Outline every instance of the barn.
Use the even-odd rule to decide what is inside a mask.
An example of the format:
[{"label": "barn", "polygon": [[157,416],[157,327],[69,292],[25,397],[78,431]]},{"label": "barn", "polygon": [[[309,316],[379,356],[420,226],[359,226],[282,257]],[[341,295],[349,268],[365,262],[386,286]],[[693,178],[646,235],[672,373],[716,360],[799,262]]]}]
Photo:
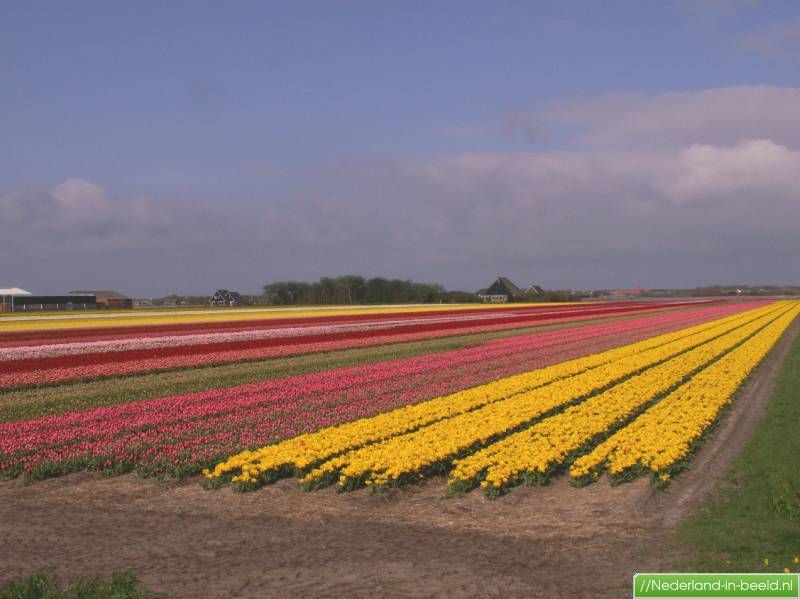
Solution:
[{"label": "barn", "polygon": [[15,299],[21,296],[29,296],[30,292],[20,288],[15,287],[11,288],[0,288],[0,312],[9,312],[13,311]]},{"label": "barn", "polygon": [[95,309],[97,305],[95,296],[91,294],[70,295],[34,295],[20,288],[0,289],[0,311],[4,312],[72,310]]},{"label": "barn", "polygon": [[94,295],[96,299],[97,308],[116,309],[133,309],[133,299],[115,291],[109,290],[76,290],[70,292],[70,295]]}]

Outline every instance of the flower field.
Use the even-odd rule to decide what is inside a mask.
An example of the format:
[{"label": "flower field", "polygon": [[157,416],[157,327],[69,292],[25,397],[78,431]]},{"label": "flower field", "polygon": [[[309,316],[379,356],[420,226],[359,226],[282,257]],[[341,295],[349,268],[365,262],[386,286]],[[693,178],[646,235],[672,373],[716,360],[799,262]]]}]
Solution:
[{"label": "flower field", "polygon": [[[663,301],[573,305],[506,306],[501,308],[341,314],[221,321],[46,329],[38,322],[0,332],[0,409],[10,401],[37,402],[58,388],[62,403],[39,417],[0,419],[0,476],[32,480],[83,470],[180,477],[204,472],[209,484],[249,489],[294,475],[307,490],[334,484],[341,490],[398,486],[439,473],[449,473],[449,490],[455,493],[478,487],[495,496],[520,483],[541,483],[558,470],[567,470],[578,485],[595,480],[603,470],[622,480],[647,470],[663,480],[679,468],[744,380],[798,313],[798,305],[788,302]],[[133,400],[123,393],[112,401],[85,402],[80,395],[87,381],[105,377],[137,397],[151,373],[176,377],[243,361],[251,362],[249,383]],[[302,354],[307,373],[271,376],[270,364]],[[349,357],[359,347],[386,358]],[[313,364],[326,360],[341,366],[317,369]],[[70,397],[80,409],[70,409]]]},{"label": "flower field", "polygon": [[[562,323],[690,306],[698,302],[671,302],[657,305],[652,303],[569,306],[555,308],[538,306],[507,309],[468,310],[445,316],[435,312],[422,316],[418,313],[391,314],[381,319],[359,315],[316,317],[297,326],[286,324],[286,318],[277,325],[272,321],[247,321],[244,325],[237,323],[234,330],[214,331],[221,323],[211,323],[208,332],[197,333],[196,325],[143,327],[127,327],[117,331],[117,337],[108,338],[109,330],[53,330],[46,335],[37,330],[0,332],[0,389],[30,386],[165,370],[214,365],[450,336],[457,334],[484,333],[537,325]],[[233,323],[222,323],[227,328]]]},{"label": "flower field", "polygon": [[[797,303],[777,303],[592,355],[568,361],[389,412],[238,454],[204,472],[211,481],[229,481],[241,488],[253,488],[284,476],[298,476],[307,489],[334,483],[342,490],[398,485],[449,470],[452,491],[464,491],[479,485],[494,496],[521,482],[540,483],[558,469],[568,467],[581,453],[591,450],[603,437],[621,428],[621,434],[611,437],[603,450],[614,463],[615,449],[626,456],[625,425],[660,441],[674,434],[683,439],[685,448],[712,423],[714,415],[800,312]],[[687,451],[673,451],[670,459],[646,461],[648,456],[664,454],[668,442],[657,446],[641,445],[641,460],[663,481]],[[699,386],[714,401],[678,416],[667,406],[693,396]],[[665,412],[673,415],[675,429],[664,435],[653,434]],[[572,474],[579,479],[587,475],[578,463]],[[723,377],[725,384],[710,384]],[[603,457],[596,457],[596,464],[604,463]]]}]

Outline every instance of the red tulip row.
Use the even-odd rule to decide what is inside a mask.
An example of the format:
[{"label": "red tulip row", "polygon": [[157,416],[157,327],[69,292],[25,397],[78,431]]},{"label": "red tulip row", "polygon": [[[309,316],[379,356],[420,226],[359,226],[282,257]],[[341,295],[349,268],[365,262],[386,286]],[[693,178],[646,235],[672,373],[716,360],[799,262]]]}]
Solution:
[{"label": "red tulip row", "polygon": [[[349,324],[370,324],[387,320],[406,320],[435,319],[443,316],[460,317],[537,314],[564,314],[570,311],[579,311],[600,306],[609,307],[625,307],[652,306],[653,302],[608,302],[601,304],[594,303],[554,304],[529,306],[512,304],[480,311],[473,309],[461,309],[388,313],[375,312],[371,313],[289,317],[290,318],[216,321],[99,327],[16,331],[0,332],[0,347],[119,339],[203,333],[246,331],[292,327]],[[688,305],[689,301],[662,302],[663,307]],[[707,302],[712,300],[698,300],[690,303]]]},{"label": "red tulip row", "polygon": [[[80,355],[185,346],[205,346],[213,344],[229,344],[234,342],[328,335],[345,332],[386,331],[419,324],[432,325],[443,323],[484,324],[488,321],[504,322],[498,318],[511,318],[519,315],[512,312],[504,312],[499,315],[485,311],[473,311],[472,314],[452,315],[445,313],[436,317],[426,316],[422,318],[391,318],[391,314],[380,320],[323,324],[310,323],[303,326],[284,326],[260,327],[243,330],[216,332],[129,336],[107,339],[68,341],[53,339],[51,343],[37,343],[26,345],[15,343],[4,346],[0,344],[0,362],[43,359],[69,355]],[[575,312],[551,310],[545,313],[550,317],[571,316]]]},{"label": "red tulip row", "polygon": [[[133,349],[13,360],[0,363],[0,388],[11,388],[33,385],[49,384],[71,380],[124,375],[135,373],[219,364],[333,350],[418,340],[438,337],[512,329],[532,325],[541,325],[612,316],[616,316],[663,309],[665,304],[648,303],[635,305],[592,305],[581,310],[552,310],[545,312],[497,315],[483,320],[478,324],[471,320],[441,320],[431,323],[400,325],[390,330],[378,329],[338,331],[290,337],[278,337],[140,349]],[[684,305],[676,303],[668,306]]]},{"label": "red tulip row", "polygon": [[223,389],[118,405],[0,425],[0,474],[42,476],[83,468],[115,469],[122,470],[134,468],[165,473],[195,472],[212,461],[248,447],[257,446],[322,427],[367,416],[515,374],[720,317],[745,309],[739,304],[665,314],[495,340],[464,349],[417,357],[340,369]]}]

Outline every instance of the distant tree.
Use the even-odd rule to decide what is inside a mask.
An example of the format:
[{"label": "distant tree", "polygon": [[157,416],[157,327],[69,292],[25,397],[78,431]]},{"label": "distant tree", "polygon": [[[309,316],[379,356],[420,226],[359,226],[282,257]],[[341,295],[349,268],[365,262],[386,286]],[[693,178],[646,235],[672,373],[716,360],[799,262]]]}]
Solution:
[{"label": "distant tree", "polygon": [[365,286],[365,303],[372,304],[383,304],[388,302],[388,280],[380,277],[375,277],[366,281]]},{"label": "distant tree", "polygon": [[282,281],[268,284],[263,287],[263,294],[271,304],[280,305],[287,305],[308,303],[311,287],[309,283],[297,281]]},{"label": "distant tree", "polygon": [[388,282],[388,292],[387,303],[409,303],[410,299],[410,292],[411,282],[397,279],[393,279]]},{"label": "distant tree", "polygon": [[318,282],[312,283],[293,281],[278,281],[263,286],[263,298],[268,303],[276,305],[339,304],[381,304],[453,302],[458,301],[476,301],[477,297],[473,294],[465,292],[448,292],[441,284],[417,283],[409,280],[389,279],[378,277],[367,279],[358,275],[343,275],[335,277],[321,277]]},{"label": "distant tree", "polygon": [[460,291],[447,291],[443,296],[442,301],[445,303],[475,303],[480,301],[480,299],[476,293]]},{"label": "distant tree", "polygon": [[575,300],[569,291],[557,291],[546,291],[542,294],[534,296],[531,296],[530,301],[543,302],[567,302]]},{"label": "distant tree", "polygon": [[343,303],[354,304],[359,304],[364,303],[366,292],[366,283],[363,277],[355,275],[344,275],[336,278],[337,283],[343,295]]}]

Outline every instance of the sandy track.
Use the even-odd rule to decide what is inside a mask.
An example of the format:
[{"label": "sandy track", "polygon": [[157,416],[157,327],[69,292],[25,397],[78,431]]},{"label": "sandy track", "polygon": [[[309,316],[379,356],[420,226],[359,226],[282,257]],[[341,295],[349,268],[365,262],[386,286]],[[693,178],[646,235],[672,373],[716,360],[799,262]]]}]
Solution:
[{"label": "sandy track", "polygon": [[0,483],[0,583],[52,564],[60,576],[71,579],[127,568],[134,570],[149,588],[177,597],[344,596],[629,597],[632,572],[669,568],[676,554],[667,541],[672,528],[709,493],[716,478],[726,470],[757,426],[790,343],[800,328],[800,320],[794,324],[743,389],[729,413],[686,471],[665,492],[653,490],[645,479],[612,488],[605,480],[584,489],[574,489],[563,476],[544,488],[519,488],[498,501],[487,501],[479,492],[455,499],[443,499],[444,478],[377,496],[363,491],[340,495],[331,490],[302,494],[290,480],[249,494],[202,490],[195,479],[180,484],[138,479],[133,475],[107,479],[84,473],[24,486],[15,481]]}]

